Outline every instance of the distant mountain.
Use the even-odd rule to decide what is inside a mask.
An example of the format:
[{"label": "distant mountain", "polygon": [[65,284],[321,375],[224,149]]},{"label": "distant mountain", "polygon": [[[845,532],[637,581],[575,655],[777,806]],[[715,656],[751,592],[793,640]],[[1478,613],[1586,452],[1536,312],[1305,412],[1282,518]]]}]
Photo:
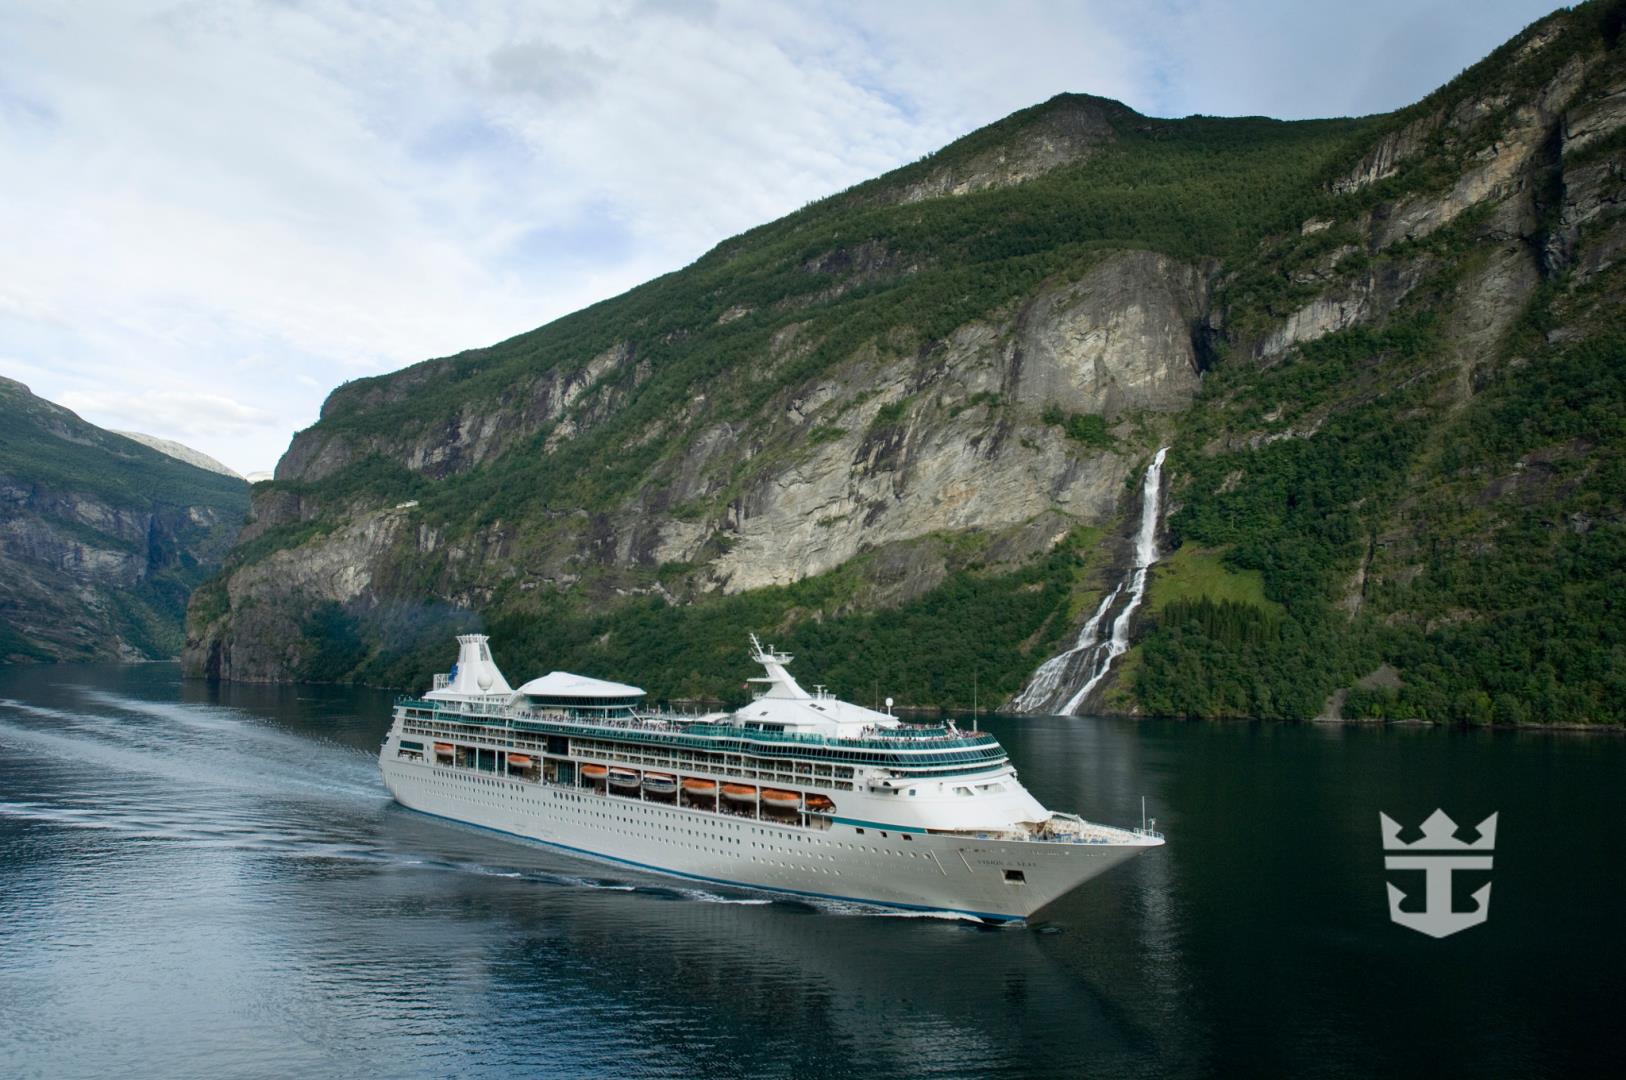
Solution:
[{"label": "distant mountain", "polygon": [[1142,476],[1156,448],[1167,446],[1164,548],[1127,652],[1085,705],[1135,713],[1306,718],[1324,711],[1480,723],[1626,721],[1626,331],[1626,81],[1621,4],[1595,2],[1543,18],[1424,101],[1387,116],[1288,123],[1259,118],[1154,119],[1102,98],[1066,94],[971,134],[926,159],[724,242],[690,266],[506,342],[339,386],[255,494],[251,517],[222,574],[195,594],[189,620],[188,670],[225,678],[417,682],[445,656],[447,631],[484,623],[510,671],[573,668],[637,682],[659,695],[738,696],[746,629],[805,655],[804,681],[943,706],[1006,698],[1078,632],[1131,563]]},{"label": "distant mountain", "polygon": [[23,384],[0,376],[0,662],[62,660],[133,660],[174,658],[182,650],[184,611],[193,586],[214,572],[239,531],[249,498],[244,481],[185,463],[124,436],[93,426],[67,410],[35,396]]},{"label": "distant mountain", "polygon": [[245,479],[241,474],[206,454],[178,442],[142,433],[127,431],[114,432],[173,458],[202,469],[238,479]]}]

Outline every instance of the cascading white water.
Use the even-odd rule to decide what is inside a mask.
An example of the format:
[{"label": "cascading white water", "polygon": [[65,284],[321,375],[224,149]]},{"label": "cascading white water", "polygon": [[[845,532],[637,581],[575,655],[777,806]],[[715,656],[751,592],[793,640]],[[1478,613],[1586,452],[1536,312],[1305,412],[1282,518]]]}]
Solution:
[{"label": "cascading white water", "polygon": [[[1046,661],[1012,702],[1013,710],[1025,712],[1045,711],[1045,705],[1057,699],[1065,681],[1083,681],[1055,711],[1063,715],[1072,715],[1107,675],[1113,661],[1127,649],[1131,620],[1144,597],[1149,568],[1158,559],[1157,530],[1160,514],[1161,474],[1168,447],[1159,448],[1143,479],[1141,522],[1137,533],[1134,564],[1129,573],[1104,600],[1081,630],[1072,648]],[[1105,641],[1098,640],[1101,623],[1127,589],[1128,597],[1111,624],[1111,633]]]},{"label": "cascading white water", "polygon": [[1075,659],[1096,646],[1099,625],[1122,590],[1122,582],[1106,597],[1080,631],[1073,646],[1044,662],[1029,682],[1013,701],[1012,708],[1019,712],[1038,711],[1057,691]]}]

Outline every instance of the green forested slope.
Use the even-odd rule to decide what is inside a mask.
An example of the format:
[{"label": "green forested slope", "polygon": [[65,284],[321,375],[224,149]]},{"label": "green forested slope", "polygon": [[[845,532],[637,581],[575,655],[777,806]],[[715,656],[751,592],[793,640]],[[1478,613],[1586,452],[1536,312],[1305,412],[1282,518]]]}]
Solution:
[{"label": "green forested slope", "polygon": [[[661,695],[738,695],[738,638],[753,628],[804,654],[814,675],[859,697],[871,687],[918,704],[968,705],[974,681],[988,699],[1009,693],[1075,629],[1120,569],[1140,470],[1154,447],[1169,443],[1167,545],[1202,554],[1206,576],[1154,575],[1152,600],[1108,705],[1159,714],[1311,717],[1341,690],[1346,712],[1459,720],[1620,721],[1622,500],[1619,305],[1623,68],[1618,4],[1595,3],[1542,20],[1431,97],[1397,114],[1356,120],[1152,119],[1102,99],[1066,95],[995,124],[920,162],[730,240],[691,266],[505,343],[341,387],[256,498],[254,519],[223,575],[197,593],[191,619],[194,671],[408,683],[439,663],[447,628],[484,623],[510,668],[570,667],[620,674]],[[718,575],[767,489],[792,483],[819,447],[854,442],[854,483],[956,437],[972,456],[1014,443],[1086,466],[1110,458],[1125,475],[1116,518],[1034,520],[1044,545],[975,522],[873,547],[804,581],[738,590]],[[1165,274],[1197,276],[1202,311],[1187,328],[1203,383],[1188,408],[1107,407],[1013,394],[1044,300],[1129,251],[1158,252]],[[342,553],[369,568],[362,591],[312,599],[272,585]],[[953,373],[962,340],[975,335],[1005,375],[973,392]],[[828,514],[831,530],[866,527],[876,509]],[[658,555],[685,528],[698,537],[681,558]]]}]

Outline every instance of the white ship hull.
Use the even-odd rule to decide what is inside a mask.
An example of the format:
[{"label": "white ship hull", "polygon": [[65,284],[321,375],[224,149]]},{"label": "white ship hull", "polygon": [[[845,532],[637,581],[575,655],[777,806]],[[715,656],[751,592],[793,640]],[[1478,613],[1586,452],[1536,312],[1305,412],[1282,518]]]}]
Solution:
[{"label": "white ship hull", "polygon": [[937,911],[996,921],[1024,919],[1089,879],[1160,842],[1138,837],[1123,843],[1011,840],[929,832],[915,828],[835,818],[828,828],[812,828],[682,806],[665,801],[526,780],[386,755],[380,759],[384,780],[394,798],[408,808],[651,871],[708,882],[904,909]]}]

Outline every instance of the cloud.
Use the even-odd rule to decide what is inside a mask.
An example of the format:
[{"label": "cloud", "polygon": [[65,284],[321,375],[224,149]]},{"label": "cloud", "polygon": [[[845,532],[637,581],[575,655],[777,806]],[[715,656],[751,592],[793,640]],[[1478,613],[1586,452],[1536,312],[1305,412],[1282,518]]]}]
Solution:
[{"label": "cloud", "polygon": [[547,104],[560,104],[590,96],[603,78],[613,75],[613,66],[606,58],[586,48],[565,49],[544,41],[533,40],[500,46],[488,58],[489,85],[498,92],[528,94]]},{"label": "cloud", "polygon": [[256,433],[258,429],[279,427],[278,420],[273,414],[220,393],[171,389],[142,391],[132,394],[113,391],[70,391],[61,396],[58,403],[83,415],[88,413],[109,419],[105,426],[148,433],[175,432],[179,441],[240,437]]},{"label": "cloud", "polygon": [[18,0],[0,7],[0,159],[8,162],[0,228],[0,349],[41,395],[75,402],[91,421],[188,441],[243,472],[268,468],[338,381],[500,340],[685,264],[724,238],[925,154],[969,130],[1066,89],[1107,94],[1151,113],[1339,113],[1395,107],[1451,75],[1553,5],[1487,0],[1468,13],[1435,0],[1383,0],[1363,7],[1180,0],[1146,4],[790,3],[783,0],[611,0],[597,5],[490,1],[452,7],[337,0],[321,4],[59,3]]}]

